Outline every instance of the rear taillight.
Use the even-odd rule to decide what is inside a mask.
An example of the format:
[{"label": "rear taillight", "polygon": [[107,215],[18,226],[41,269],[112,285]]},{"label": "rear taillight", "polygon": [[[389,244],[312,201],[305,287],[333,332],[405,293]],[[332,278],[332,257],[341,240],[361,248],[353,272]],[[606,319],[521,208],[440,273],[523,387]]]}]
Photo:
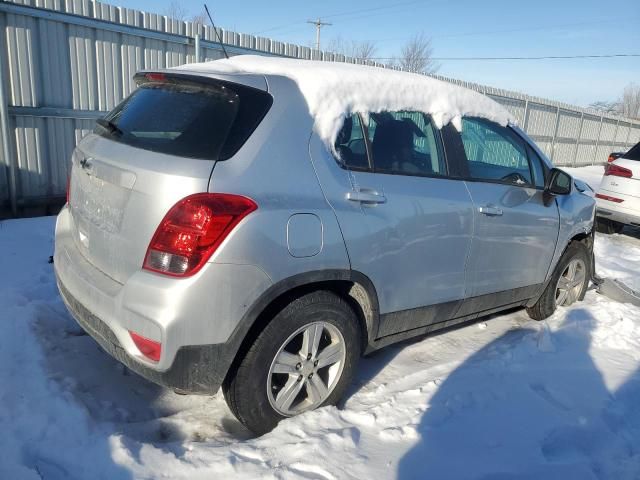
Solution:
[{"label": "rear taillight", "polygon": [[612,163],[605,165],[605,169],[604,176],[616,176],[628,178],[632,178],[633,175],[631,170]]},{"label": "rear taillight", "polygon": [[610,196],[608,195],[597,193],[595,196],[595,197],[600,199],[609,201],[617,203],[621,203],[625,200],[619,198]]},{"label": "rear taillight", "polygon": [[143,355],[156,363],[160,360],[161,352],[161,343],[151,340],[136,333],[132,331],[128,331],[131,337],[136,346]]},{"label": "rear taillight", "polygon": [[247,215],[257,209],[255,202],[247,197],[229,194],[211,193],[202,193],[189,196],[181,200],[172,207],[158,227],[150,243],[145,258],[143,268],[160,273],[173,276],[184,277],[195,274],[211,256],[217,248],[238,223]]}]

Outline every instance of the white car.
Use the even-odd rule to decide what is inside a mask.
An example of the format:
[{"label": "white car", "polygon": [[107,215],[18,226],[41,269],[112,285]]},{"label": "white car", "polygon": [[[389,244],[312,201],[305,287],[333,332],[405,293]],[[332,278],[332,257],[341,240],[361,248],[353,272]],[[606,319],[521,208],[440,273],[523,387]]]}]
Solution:
[{"label": "white car", "polygon": [[605,165],[605,172],[599,189],[596,195],[597,207],[597,230],[604,233],[620,233],[625,225],[631,225],[640,227],[640,142],[621,157]]}]

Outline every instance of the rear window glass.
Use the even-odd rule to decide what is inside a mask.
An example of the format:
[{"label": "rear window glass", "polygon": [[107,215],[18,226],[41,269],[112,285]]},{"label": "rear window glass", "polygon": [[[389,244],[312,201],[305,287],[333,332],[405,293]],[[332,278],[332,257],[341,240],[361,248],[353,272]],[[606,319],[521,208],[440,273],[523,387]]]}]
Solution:
[{"label": "rear window glass", "polygon": [[224,160],[234,155],[251,135],[271,106],[272,97],[265,92],[248,87],[226,82],[208,80],[204,83],[188,80],[169,78],[164,81],[143,83],[127,98],[105,117],[97,122],[94,132],[134,147],[172,155],[213,160]]},{"label": "rear window glass", "polygon": [[633,147],[625,154],[622,156],[626,159],[640,161],[640,142]]}]

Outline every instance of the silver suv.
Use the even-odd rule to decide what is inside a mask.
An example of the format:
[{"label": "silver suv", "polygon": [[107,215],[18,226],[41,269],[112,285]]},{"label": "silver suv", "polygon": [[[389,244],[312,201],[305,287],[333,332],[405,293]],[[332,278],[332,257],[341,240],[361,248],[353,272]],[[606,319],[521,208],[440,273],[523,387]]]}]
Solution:
[{"label": "silver suv", "polygon": [[[56,228],[55,269],[61,295],[74,318],[108,353],[147,379],[185,393],[215,394],[221,386],[227,403],[239,420],[257,434],[269,431],[283,418],[336,402],[345,394],[360,356],[387,345],[513,307],[526,307],[532,319],[545,319],[557,308],[583,298],[593,270],[594,199],[586,187],[552,166],[533,142],[516,126],[496,123],[478,113],[438,125],[435,112],[374,107],[342,112],[337,132],[329,145],[316,129],[316,106],[313,113],[298,84],[285,74],[217,72],[214,66],[208,70],[167,70],[137,73],[138,88],[102,120],[73,152],[68,202],[59,215]],[[353,67],[369,75],[370,67]]]}]

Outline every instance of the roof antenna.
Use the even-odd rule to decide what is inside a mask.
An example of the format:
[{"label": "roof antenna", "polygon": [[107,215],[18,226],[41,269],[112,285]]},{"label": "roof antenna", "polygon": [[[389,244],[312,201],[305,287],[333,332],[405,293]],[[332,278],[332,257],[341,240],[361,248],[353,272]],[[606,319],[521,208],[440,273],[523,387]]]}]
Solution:
[{"label": "roof antenna", "polygon": [[228,55],[221,38],[213,21],[212,17],[206,4],[204,4],[204,7],[207,14],[214,30],[217,39],[223,51],[224,55],[226,59],[229,59],[229,55]]}]

